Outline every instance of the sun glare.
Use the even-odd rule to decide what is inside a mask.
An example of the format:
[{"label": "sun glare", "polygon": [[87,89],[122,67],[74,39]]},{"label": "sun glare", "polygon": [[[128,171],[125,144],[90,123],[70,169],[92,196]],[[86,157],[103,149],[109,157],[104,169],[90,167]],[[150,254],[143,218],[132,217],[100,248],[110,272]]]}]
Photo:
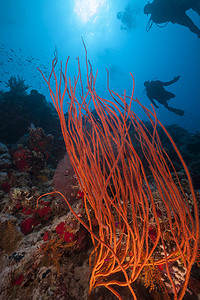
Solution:
[{"label": "sun glare", "polygon": [[98,10],[103,6],[106,1],[107,0],[75,0],[75,6],[74,10],[76,14],[80,17],[81,21],[85,23],[90,19],[97,14]]}]

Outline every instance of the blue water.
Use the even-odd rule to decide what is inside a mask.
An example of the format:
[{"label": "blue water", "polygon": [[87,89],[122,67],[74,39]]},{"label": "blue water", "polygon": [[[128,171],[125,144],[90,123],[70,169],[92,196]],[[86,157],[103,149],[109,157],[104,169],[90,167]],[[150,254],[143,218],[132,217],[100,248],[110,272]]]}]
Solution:
[{"label": "blue water", "polygon": [[[32,87],[28,90],[35,89],[42,93],[51,101],[46,85],[36,67],[41,68],[45,75],[49,75],[55,44],[58,50],[59,59],[65,62],[68,56],[72,57],[69,63],[69,75],[77,75],[77,64],[76,57],[80,58],[83,74],[85,69],[85,54],[81,39],[82,35],[87,47],[89,58],[93,66],[94,71],[98,70],[97,90],[100,96],[106,96],[106,67],[110,73],[110,87],[121,94],[127,89],[127,94],[131,94],[132,84],[130,73],[135,77],[135,96],[146,106],[150,109],[150,102],[144,91],[144,81],[156,79],[168,81],[180,74],[180,81],[166,88],[171,92],[176,94],[176,98],[170,100],[168,105],[185,110],[185,114],[182,118],[160,106],[156,111],[159,119],[166,125],[175,123],[194,132],[200,130],[200,39],[186,28],[179,25],[169,23],[165,28],[159,28],[154,24],[148,33],[146,29],[148,18],[143,12],[143,7],[149,1],[139,0],[135,1],[113,0],[102,1],[100,6],[101,0],[79,1],[82,5],[78,4],[78,0],[28,0],[5,0],[0,0],[0,89],[6,90],[6,81],[12,76],[19,76],[24,78],[27,84]],[[120,30],[121,21],[117,19],[117,13],[124,10],[131,2],[131,27],[127,30]],[[194,11],[188,11],[188,14],[200,29],[200,18]],[[142,114],[134,104],[133,109],[138,115]],[[89,2],[94,3],[90,10]],[[95,2],[98,7],[95,12]]]}]

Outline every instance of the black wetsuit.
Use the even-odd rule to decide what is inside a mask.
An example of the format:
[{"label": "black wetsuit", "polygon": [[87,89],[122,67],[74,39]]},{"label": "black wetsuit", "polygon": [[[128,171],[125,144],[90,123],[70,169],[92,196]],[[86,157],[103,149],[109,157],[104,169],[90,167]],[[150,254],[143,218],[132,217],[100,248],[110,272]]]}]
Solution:
[{"label": "black wetsuit", "polygon": [[200,37],[200,30],[194,23],[186,13],[187,10],[192,9],[198,13],[200,16],[200,0],[155,0],[150,4],[151,16],[151,21],[157,24],[161,24],[167,22],[175,23],[186,27],[190,29],[190,31],[196,34]]},{"label": "black wetsuit", "polygon": [[166,90],[165,90],[164,86],[168,86],[174,83],[179,80],[180,76],[176,76],[173,80],[167,82],[163,82],[158,80],[154,81],[145,81],[144,83],[146,90],[146,92],[147,96],[153,105],[157,108],[159,108],[155,102],[154,99],[158,101],[161,104],[165,106],[168,110],[173,112],[177,114],[178,115],[183,116],[185,111],[171,107],[168,105],[168,101],[172,98],[175,98],[175,94],[172,93]]}]

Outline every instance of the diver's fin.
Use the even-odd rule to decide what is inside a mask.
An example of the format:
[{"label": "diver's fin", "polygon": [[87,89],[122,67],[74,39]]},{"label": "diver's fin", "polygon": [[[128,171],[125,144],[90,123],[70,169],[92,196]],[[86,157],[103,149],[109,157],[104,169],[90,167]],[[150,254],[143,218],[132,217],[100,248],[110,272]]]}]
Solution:
[{"label": "diver's fin", "polygon": [[184,110],[174,108],[170,107],[168,107],[168,110],[173,112],[180,116],[183,116],[185,112]]}]

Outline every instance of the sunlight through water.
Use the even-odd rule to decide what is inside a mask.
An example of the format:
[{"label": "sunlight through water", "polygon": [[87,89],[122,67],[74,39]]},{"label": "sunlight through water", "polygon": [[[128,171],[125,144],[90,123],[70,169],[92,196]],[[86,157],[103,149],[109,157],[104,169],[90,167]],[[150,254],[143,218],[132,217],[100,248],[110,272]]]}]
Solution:
[{"label": "sunlight through water", "polygon": [[98,11],[104,4],[107,1],[105,0],[75,0],[75,6],[74,10],[76,14],[80,17],[81,21],[85,23],[91,19]]}]

